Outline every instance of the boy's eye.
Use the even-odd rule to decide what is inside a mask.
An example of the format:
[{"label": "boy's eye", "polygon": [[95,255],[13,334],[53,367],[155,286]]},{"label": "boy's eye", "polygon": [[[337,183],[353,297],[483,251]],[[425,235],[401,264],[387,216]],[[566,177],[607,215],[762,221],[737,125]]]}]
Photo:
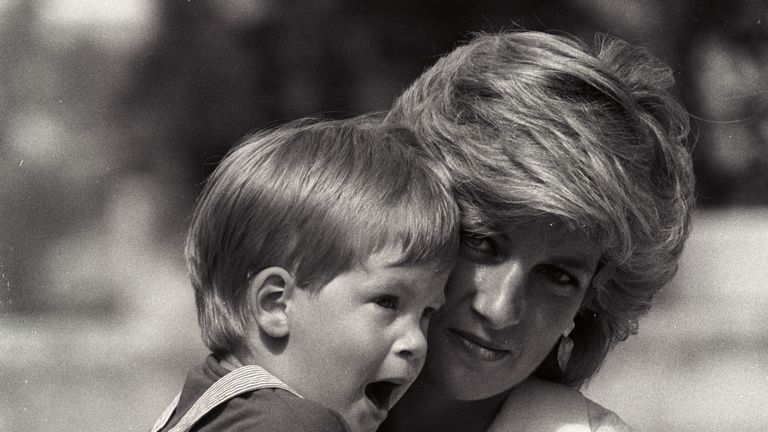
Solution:
[{"label": "boy's eye", "polygon": [[398,298],[394,296],[390,295],[385,295],[378,297],[375,301],[376,304],[386,309],[397,309],[398,305],[399,305]]}]

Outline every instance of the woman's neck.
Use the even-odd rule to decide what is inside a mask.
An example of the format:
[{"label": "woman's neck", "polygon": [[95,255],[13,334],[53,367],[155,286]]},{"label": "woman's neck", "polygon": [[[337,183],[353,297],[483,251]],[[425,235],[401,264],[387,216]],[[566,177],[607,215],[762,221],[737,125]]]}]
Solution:
[{"label": "woman's neck", "polygon": [[412,386],[390,413],[388,417],[377,432],[409,432],[414,431],[433,432],[476,432],[485,432],[493,421],[508,393],[508,391],[487,399],[472,401],[462,401],[448,396],[446,392],[440,391],[438,386],[421,376]]}]

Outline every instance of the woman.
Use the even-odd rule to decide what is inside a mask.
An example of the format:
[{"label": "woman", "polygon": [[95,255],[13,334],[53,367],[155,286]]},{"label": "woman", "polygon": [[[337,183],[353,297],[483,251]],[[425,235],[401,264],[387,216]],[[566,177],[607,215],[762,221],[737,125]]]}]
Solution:
[{"label": "woman", "polygon": [[381,431],[483,431],[630,430],[616,415],[581,396],[577,389],[597,371],[609,350],[633,332],[638,318],[649,309],[653,295],[673,276],[688,232],[693,195],[693,180],[690,156],[684,144],[688,128],[686,113],[665,91],[672,83],[671,72],[645,53],[618,40],[598,40],[594,52],[573,39],[534,32],[515,32],[480,36],[442,58],[426,72],[396,101],[387,119],[411,125],[451,171],[463,217],[462,255],[446,287],[446,304],[432,320],[429,333],[429,355],[421,376],[390,414]]}]

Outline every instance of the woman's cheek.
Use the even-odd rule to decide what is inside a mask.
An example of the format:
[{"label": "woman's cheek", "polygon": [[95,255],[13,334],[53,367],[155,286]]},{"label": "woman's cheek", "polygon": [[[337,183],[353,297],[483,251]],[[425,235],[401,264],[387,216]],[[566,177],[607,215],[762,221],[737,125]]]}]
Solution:
[{"label": "woman's cheek", "polygon": [[475,291],[479,283],[483,283],[485,279],[482,274],[482,272],[478,265],[460,258],[456,264],[448,279],[445,290],[446,299],[447,303],[454,299]]}]

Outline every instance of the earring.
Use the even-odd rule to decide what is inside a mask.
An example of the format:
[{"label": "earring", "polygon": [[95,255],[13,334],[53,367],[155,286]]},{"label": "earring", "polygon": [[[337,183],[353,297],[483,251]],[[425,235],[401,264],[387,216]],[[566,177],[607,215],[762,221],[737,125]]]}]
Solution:
[{"label": "earring", "polygon": [[561,371],[565,372],[569,360],[573,349],[574,343],[572,339],[569,336],[574,327],[574,323],[571,323],[571,325],[563,334],[560,339],[558,348],[557,353],[557,359],[558,365]]}]

